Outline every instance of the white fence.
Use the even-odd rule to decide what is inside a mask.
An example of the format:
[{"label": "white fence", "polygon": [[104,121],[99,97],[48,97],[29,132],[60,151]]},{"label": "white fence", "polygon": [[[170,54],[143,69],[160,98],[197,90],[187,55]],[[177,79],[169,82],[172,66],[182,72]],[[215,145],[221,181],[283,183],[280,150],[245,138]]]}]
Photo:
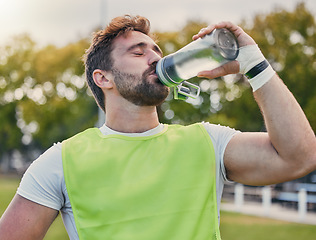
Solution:
[{"label": "white fence", "polygon": [[235,184],[234,186],[230,186],[228,189],[224,190],[224,198],[228,196],[233,197],[235,211],[241,212],[243,208],[247,205],[247,201],[251,200],[257,202],[261,203],[261,211],[264,215],[268,217],[271,215],[272,207],[272,202],[275,202],[279,204],[291,205],[297,207],[297,217],[299,221],[304,222],[305,219],[308,212],[308,207],[312,207],[315,211],[316,201],[316,184],[297,184],[295,192],[289,192],[275,191],[271,186],[259,187],[251,187],[245,186],[241,184]]}]

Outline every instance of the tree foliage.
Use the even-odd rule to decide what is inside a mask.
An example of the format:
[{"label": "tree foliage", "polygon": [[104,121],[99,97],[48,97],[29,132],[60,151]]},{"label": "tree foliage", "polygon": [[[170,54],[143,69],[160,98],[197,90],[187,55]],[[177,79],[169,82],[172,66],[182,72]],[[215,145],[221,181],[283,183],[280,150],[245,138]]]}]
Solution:
[{"label": "tree foliage", "polygon": [[[316,28],[315,19],[311,12],[308,11],[303,3],[299,3],[293,12],[288,12],[284,10],[276,10],[268,15],[258,15],[254,18],[253,27],[249,28],[245,27],[246,31],[255,39],[265,56],[287,86],[296,98],[306,114],[315,132],[316,128],[315,114],[316,106],[316,86],[315,82],[316,76]],[[240,114],[235,113],[237,112],[230,113],[230,109],[239,108],[246,109],[242,112],[246,115],[250,100],[249,91],[243,93],[242,97],[236,101],[232,102],[226,106],[224,112],[229,116],[235,115],[239,120],[238,127],[244,130],[259,130],[260,125],[249,127],[242,123],[243,119]],[[254,117],[254,111],[250,114]],[[251,105],[255,105],[254,100]]]},{"label": "tree foliage", "polygon": [[35,43],[26,35],[22,35],[14,38],[12,42],[6,46],[1,48],[0,69],[0,118],[2,123],[0,126],[0,133],[1,141],[0,156],[15,149],[23,150],[29,152],[35,149],[41,151],[49,147],[55,142],[60,141],[88,127],[93,126],[96,121],[97,115],[97,108],[93,100],[87,92],[83,75],[84,69],[81,57],[90,43],[85,39],[81,40],[76,43],[70,44],[62,48],[58,48],[54,46],[48,46],[42,49],[37,49]]}]

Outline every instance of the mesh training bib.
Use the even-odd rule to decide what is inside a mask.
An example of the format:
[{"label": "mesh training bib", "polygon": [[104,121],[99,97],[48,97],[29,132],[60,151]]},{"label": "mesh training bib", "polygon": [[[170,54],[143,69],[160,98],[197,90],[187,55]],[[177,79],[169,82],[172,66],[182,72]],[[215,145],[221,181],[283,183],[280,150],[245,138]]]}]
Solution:
[{"label": "mesh training bib", "polygon": [[215,164],[214,148],[207,132],[201,124],[196,124],[185,127],[177,125],[166,125],[161,133],[147,137],[130,137],[119,135],[103,135],[98,128],[89,129],[67,140],[62,143],[62,153],[64,173],[67,190],[73,211],[79,238],[83,240],[95,240],[99,239],[122,240],[205,240],[220,239],[216,201]]}]

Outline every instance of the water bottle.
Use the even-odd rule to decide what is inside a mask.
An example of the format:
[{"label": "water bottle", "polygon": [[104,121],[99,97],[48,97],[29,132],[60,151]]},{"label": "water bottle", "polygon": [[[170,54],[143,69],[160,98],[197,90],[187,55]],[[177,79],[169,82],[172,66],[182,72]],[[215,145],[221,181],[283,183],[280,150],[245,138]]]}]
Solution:
[{"label": "water bottle", "polygon": [[200,87],[184,80],[187,80],[196,76],[201,71],[214,69],[228,62],[236,59],[239,52],[239,48],[237,40],[233,34],[228,30],[224,28],[216,29],[209,34],[192,42],[176,52],[165,57],[159,60],[156,67],[156,72],[161,82],[165,85],[170,87],[174,87],[175,98],[177,99],[198,98],[200,91]]}]

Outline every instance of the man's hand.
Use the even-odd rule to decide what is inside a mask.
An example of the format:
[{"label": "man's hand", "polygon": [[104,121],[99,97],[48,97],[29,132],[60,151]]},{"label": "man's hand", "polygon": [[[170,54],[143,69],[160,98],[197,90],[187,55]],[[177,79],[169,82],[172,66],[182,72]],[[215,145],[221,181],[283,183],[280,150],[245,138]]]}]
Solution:
[{"label": "man's hand", "polygon": [[221,28],[225,28],[231,31],[236,37],[240,47],[242,47],[248,45],[255,45],[256,43],[250,36],[243,31],[243,29],[236,25],[230,22],[223,22],[213,25],[209,25],[208,27],[201,29],[199,33],[193,36],[192,39],[195,40],[204,36],[210,33],[215,29]]}]

